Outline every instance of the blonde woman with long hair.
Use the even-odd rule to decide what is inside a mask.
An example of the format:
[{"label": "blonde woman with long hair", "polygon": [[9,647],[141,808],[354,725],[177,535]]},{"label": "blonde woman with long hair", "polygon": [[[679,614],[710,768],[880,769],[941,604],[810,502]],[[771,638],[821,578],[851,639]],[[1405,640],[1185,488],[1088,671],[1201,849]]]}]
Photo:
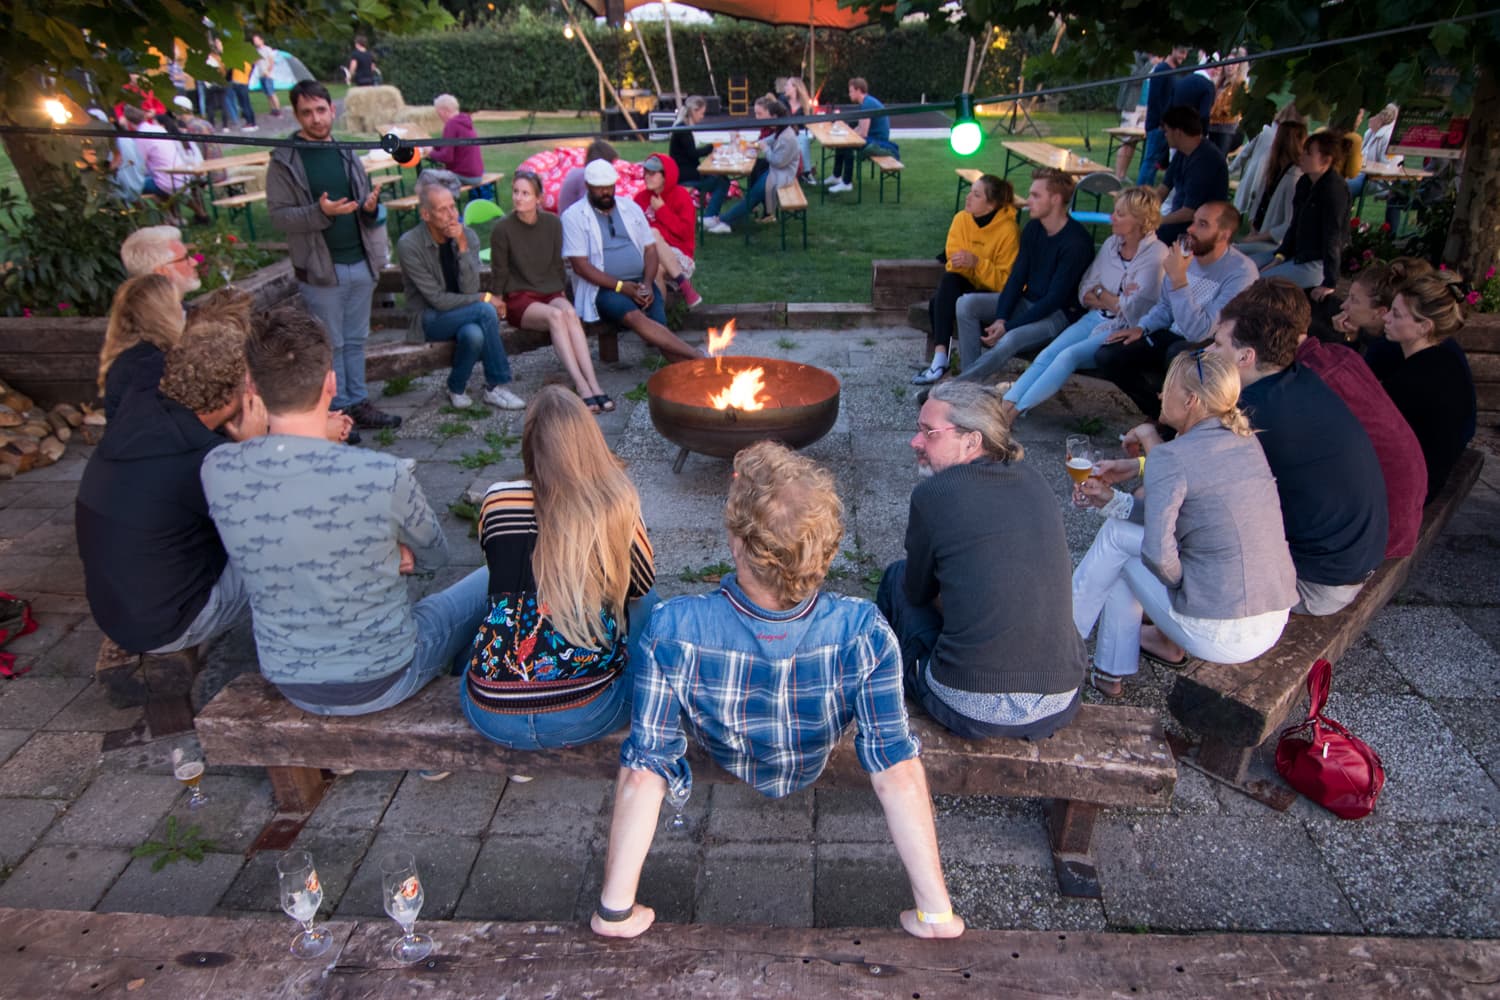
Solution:
[{"label": "blonde woman with long hair", "polygon": [[631,705],[628,636],[639,632],[654,602],[654,559],[641,515],[638,494],[582,401],[561,386],[548,386],[535,395],[526,412],[521,444],[525,480],[497,483],[488,490],[481,510],[480,538],[488,566],[490,610],[474,641],[461,696],[465,716],[484,736],[513,749],[544,749],[581,745],[598,739],[629,722]]},{"label": "blonde woman with long hair", "polygon": [[171,279],[155,272],[126,280],[117,290],[110,309],[104,342],[101,349],[97,383],[99,393],[104,397],[106,417],[111,417],[126,392],[134,388],[155,388],[159,385],[165,362],[165,352],[175,346],[182,337],[185,320],[180,291]]},{"label": "blonde woman with long hair", "polygon": [[[1170,365],[1163,391],[1161,421],[1179,432],[1171,442],[1163,442],[1152,424],[1141,425],[1126,437],[1144,450],[1143,487],[1133,496],[1112,490],[1094,477],[1077,489],[1077,499],[1101,508],[1109,516],[1076,571],[1072,583],[1074,624],[1084,639],[1099,622],[1091,684],[1108,698],[1122,697],[1123,679],[1136,674],[1140,656],[1169,668],[1181,667],[1189,655],[1220,663],[1240,663],[1259,656],[1276,643],[1297,600],[1296,575],[1286,541],[1276,483],[1245,414],[1239,409],[1240,377],[1232,361],[1201,348],[1178,355]],[[1143,612],[1155,623],[1149,634],[1142,630]],[[1105,478],[1119,478],[1115,469],[1097,468]]]}]

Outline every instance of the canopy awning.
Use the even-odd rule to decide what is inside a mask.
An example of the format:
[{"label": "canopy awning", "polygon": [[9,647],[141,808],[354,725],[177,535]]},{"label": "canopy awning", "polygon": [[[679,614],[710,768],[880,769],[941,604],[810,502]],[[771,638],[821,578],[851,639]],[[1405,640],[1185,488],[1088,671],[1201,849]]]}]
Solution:
[{"label": "canopy awning", "polygon": [[[837,0],[694,0],[691,5],[713,13],[779,25],[803,25],[846,30],[865,26],[870,23],[865,11],[839,8]],[[661,0],[623,0],[626,12],[648,5],[659,6]],[[581,0],[586,6],[600,16],[605,14],[606,0]]]}]

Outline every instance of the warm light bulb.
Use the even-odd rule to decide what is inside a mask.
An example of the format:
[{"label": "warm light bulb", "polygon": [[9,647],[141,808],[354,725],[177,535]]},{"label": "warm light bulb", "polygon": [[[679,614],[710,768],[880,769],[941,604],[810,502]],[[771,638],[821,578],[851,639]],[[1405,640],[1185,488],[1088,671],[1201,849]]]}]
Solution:
[{"label": "warm light bulb", "polygon": [[630,20],[626,20],[623,25],[623,30],[628,33],[633,31],[633,24]]},{"label": "warm light bulb", "polygon": [[959,155],[964,156],[972,155],[979,149],[982,139],[982,131],[978,123],[973,121],[955,123],[950,133],[950,145],[953,151]]},{"label": "warm light bulb", "polygon": [[61,101],[55,98],[44,99],[42,106],[45,113],[56,125],[66,124],[72,117],[71,112],[65,107]]},{"label": "warm light bulb", "polygon": [[572,40],[575,35],[574,30],[571,24],[569,24],[564,26],[563,32],[565,39]]}]

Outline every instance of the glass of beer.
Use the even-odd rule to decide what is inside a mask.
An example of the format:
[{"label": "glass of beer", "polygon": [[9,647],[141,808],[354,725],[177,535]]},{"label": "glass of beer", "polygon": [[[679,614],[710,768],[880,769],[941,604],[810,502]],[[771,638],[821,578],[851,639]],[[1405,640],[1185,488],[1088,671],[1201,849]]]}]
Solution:
[{"label": "glass of beer", "polygon": [[191,794],[187,804],[190,811],[195,811],[203,807],[209,800],[201,787],[205,766],[200,754],[186,751],[180,747],[172,751],[173,774],[175,778],[190,789]]},{"label": "glass of beer", "polygon": [[1065,468],[1075,487],[1073,499],[1074,506],[1080,506],[1077,489],[1091,476],[1096,455],[1087,435],[1068,435],[1065,441]]}]

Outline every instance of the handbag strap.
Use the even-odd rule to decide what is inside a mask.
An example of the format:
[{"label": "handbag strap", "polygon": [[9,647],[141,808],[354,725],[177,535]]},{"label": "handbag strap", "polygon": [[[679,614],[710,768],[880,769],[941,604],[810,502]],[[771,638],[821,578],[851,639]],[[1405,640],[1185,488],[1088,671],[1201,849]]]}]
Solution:
[{"label": "handbag strap", "polygon": [[1320,718],[1331,688],[1332,663],[1320,657],[1312,666],[1307,677],[1307,686],[1310,702],[1308,716],[1309,720]]}]

